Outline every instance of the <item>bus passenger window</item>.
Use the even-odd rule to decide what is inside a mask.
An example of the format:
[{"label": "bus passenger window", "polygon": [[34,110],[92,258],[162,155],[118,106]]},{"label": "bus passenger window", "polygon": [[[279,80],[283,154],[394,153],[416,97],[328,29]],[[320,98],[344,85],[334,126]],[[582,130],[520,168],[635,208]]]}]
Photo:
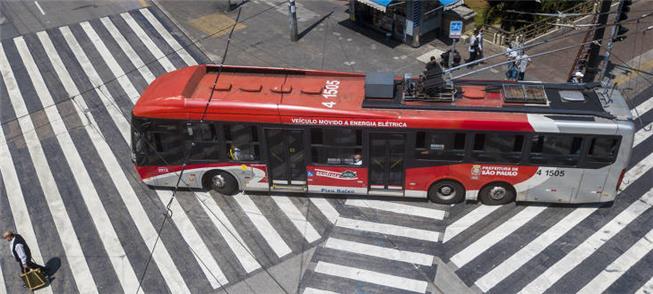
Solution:
[{"label": "bus passenger window", "polygon": [[582,138],[568,135],[534,135],[532,138],[532,142],[531,151],[529,155],[530,162],[543,165],[564,166],[576,166],[580,157],[580,152],[582,144]]},{"label": "bus passenger window", "polygon": [[312,161],[319,164],[338,165],[358,165],[355,159],[356,154],[361,155],[362,135],[360,130],[346,129],[311,129],[311,149]]},{"label": "bus passenger window", "polygon": [[435,133],[416,132],[416,159],[425,160],[459,161],[463,159],[465,151],[465,133]]},{"label": "bus passenger window", "polygon": [[257,129],[255,126],[247,125],[224,125],[225,144],[228,158],[235,161],[255,161],[260,159],[259,144]]},{"label": "bus passenger window", "polygon": [[522,150],[524,143],[524,135],[493,133],[484,133],[474,135],[474,147],[472,152],[472,156],[475,161],[494,163],[518,163],[521,159]]},{"label": "bus passenger window", "polygon": [[619,139],[615,137],[601,136],[603,137],[595,137],[591,139],[590,147],[588,153],[587,157],[588,161],[594,162],[605,163],[613,163],[617,155]]}]

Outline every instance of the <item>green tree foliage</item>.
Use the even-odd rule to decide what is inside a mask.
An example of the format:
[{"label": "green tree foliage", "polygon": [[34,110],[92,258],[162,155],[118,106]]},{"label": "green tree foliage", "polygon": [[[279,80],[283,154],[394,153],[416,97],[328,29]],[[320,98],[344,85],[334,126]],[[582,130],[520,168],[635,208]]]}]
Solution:
[{"label": "green tree foliage", "polygon": [[489,6],[482,16],[484,24],[491,24],[498,25],[503,29],[508,31],[515,30],[532,23],[542,21],[548,17],[542,16],[509,12],[510,10],[534,13],[555,13],[566,10],[588,0],[542,0],[538,1],[532,0],[516,0],[512,1],[498,0],[488,0]]}]

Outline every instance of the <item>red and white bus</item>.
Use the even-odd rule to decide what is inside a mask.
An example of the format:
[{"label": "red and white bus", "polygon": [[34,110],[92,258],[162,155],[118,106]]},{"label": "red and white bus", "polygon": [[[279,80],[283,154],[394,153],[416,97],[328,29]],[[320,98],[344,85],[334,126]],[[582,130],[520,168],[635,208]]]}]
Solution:
[{"label": "red and white bus", "polygon": [[216,190],[224,194],[234,194],[240,191],[284,191],[428,198],[434,202],[448,204],[468,200],[479,200],[487,204],[500,204],[516,201],[571,203],[606,202],[614,200],[631,154],[634,130],[631,114],[623,97],[616,91],[605,91],[584,85],[499,81],[458,81],[450,88],[437,78],[410,78],[381,73],[367,74],[275,68],[231,66],[199,65],[185,68],[160,76],[145,90],[132,112],[132,149],[136,169],[144,182],[153,187],[174,187],[183,168],[180,187]]}]

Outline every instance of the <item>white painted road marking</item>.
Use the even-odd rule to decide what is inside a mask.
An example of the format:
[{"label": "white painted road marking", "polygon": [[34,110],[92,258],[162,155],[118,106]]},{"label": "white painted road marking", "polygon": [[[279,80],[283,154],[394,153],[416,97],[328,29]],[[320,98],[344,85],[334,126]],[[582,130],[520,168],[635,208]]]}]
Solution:
[{"label": "white painted road marking", "polygon": [[270,196],[279,207],[284,214],[288,217],[293,224],[302,235],[309,244],[321,238],[320,234],[316,231],[314,227],[309,223],[301,212],[292,202],[288,197],[282,196]]},{"label": "white painted road marking", "polygon": [[396,276],[362,269],[319,261],[314,271],[316,272],[328,275],[370,283],[404,290],[414,292],[425,293],[428,285],[426,281],[423,281]]},{"label": "white painted road marking", "polygon": [[383,234],[390,235],[434,242],[438,242],[439,232],[437,232],[407,227],[388,224],[365,221],[346,218],[339,218],[335,226],[357,230],[359,230]]},{"label": "white painted road marking", "polygon": [[481,205],[468,213],[453,223],[447,226],[444,233],[443,239],[443,243],[445,243],[466,230],[476,223],[490,214],[502,206],[497,206]]},{"label": "white painted road marking", "polygon": [[153,55],[159,62],[167,72],[174,71],[176,68],[170,61],[168,57],[161,51],[151,39],[136,22],[129,13],[122,13],[121,16],[132,30],[150,51]]},{"label": "white painted road marking", "polygon": [[459,252],[450,259],[457,267],[462,267],[480,255],[494,245],[518,229],[547,208],[546,206],[528,206],[517,214],[499,226]]},{"label": "white painted road marking", "polygon": [[195,60],[177,41],[170,33],[169,30],[165,29],[158,19],[153,15],[149,9],[144,8],[139,10],[139,11],[155,29],[164,39],[168,44],[182,59],[188,66],[198,64]]},{"label": "white painted road marking", "polygon": [[114,39],[121,48],[125,54],[130,60],[135,68],[137,68],[145,80],[148,84],[152,82],[155,78],[151,71],[145,64],[129,43],[122,34],[115,26],[111,20],[107,16],[100,19],[104,26]]},{"label": "white painted road marking", "polygon": [[345,204],[348,205],[366,208],[370,208],[394,213],[407,215],[416,216],[438,220],[444,219],[445,213],[443,210],[434,209],[402,204],[386,201],[376,200],[354,199],[348,199]]},{"label": "white painted road marking", "polygon": [[46,14],[42,7],[41,6],[38,2],[39,1],[34,1],[35,6],[36,6],[42,15],[45,15]]},{"label": "white painted road marking", "polygon": [[339,212],[331,205],[327,199],[323,198],[313,197],[309,197],[309,198],[313,203],[328,220],[333,224],[335,223],[339,216]]},{"label": "white painted road marking", "polygon": [[324,247],[358,254],[371,256],[391,260],[426,266],[431,266],[434,258],[433,256],[416,252],[405,251],[392,248],[389,248],[351,241],[333,238],[329,238],[325,244]]},{"label": "white painted road marking", "polygon": [[233,197],[241,207],[260,234],[267,242],[271,248],[277,255],[280,258],[292,252],[291,250],[283,239],[261,212],[249,196],[248,196],[241,193],[234,196]]}]

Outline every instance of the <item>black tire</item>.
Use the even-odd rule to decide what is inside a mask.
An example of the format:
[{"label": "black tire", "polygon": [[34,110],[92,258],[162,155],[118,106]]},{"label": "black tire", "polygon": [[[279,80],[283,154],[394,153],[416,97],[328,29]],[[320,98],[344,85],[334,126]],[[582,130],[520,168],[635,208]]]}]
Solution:
[{"label": "black tire", "polygon": [[238,193],[238,183],[236,179],[232,175],[227,172],[222,171],[213,172],[207,173],[204,177],[203,183],[205,188],[209,190],[213,190],[219,193],[226,195],[234,195]]},{"label": "black tire", "polygon": [[500,205],[507,204],[513,202],[516,198],[516,193],[513,187],[509,184],[501,182],[493,182],[483,187],[479,192],[479,199],[483,204],[490,205]]},{"label": "black tire", "polygon": [[462,202],[465,198],[465,190],[463,186],[459,183],[455,181],[449,180],[442,180],[431,185],[428,192],[428,196],[429,200],[435,203],[444,204],[452,204]]}]

